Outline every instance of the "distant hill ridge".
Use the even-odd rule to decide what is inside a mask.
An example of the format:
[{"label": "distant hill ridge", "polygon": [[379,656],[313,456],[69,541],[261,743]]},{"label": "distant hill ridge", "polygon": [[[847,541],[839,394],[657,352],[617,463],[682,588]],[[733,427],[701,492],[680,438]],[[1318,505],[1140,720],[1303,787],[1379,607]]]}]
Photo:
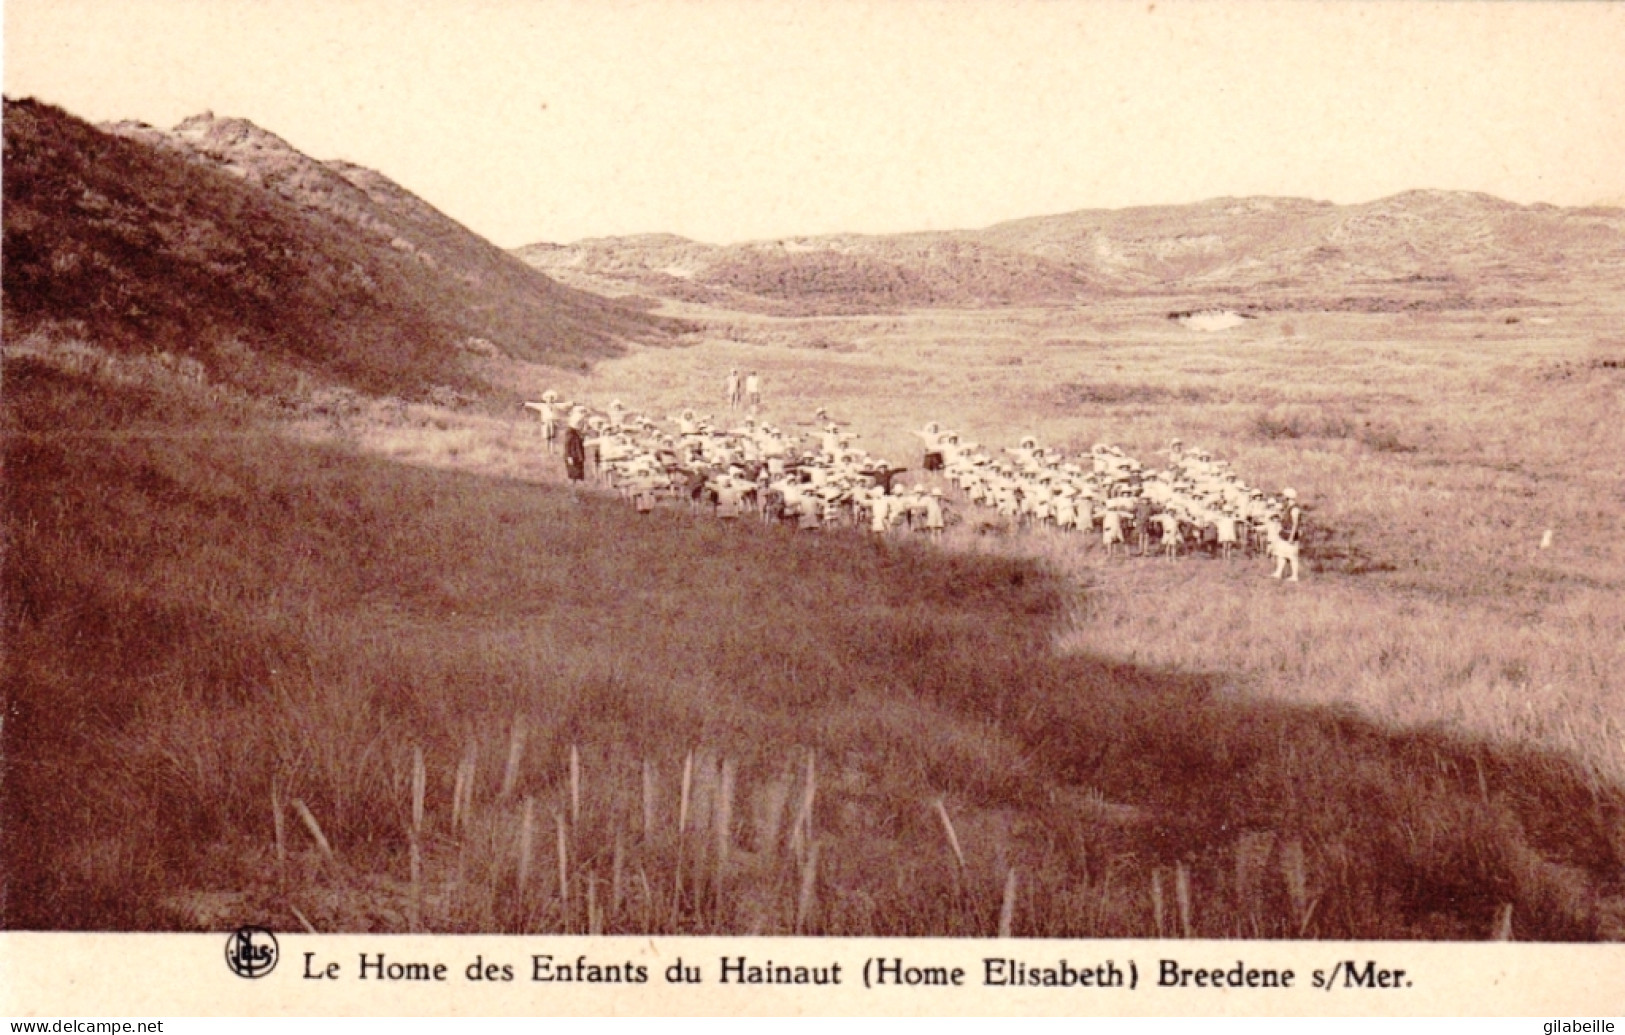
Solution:
[{"label": "distant hill ridge", "polygon": [[4,112],[4,307],[7,337],[50,326],[110,347],[174,352],[195,357],[216,377],[241,381],[309,375],[367,390],[418,394],[437,385],[473,385],[463,358],[470,350],[568,366],[616,353],[625,340],[666,340],[683,327],[630,306],[561,285],[474,234],[377,172],[344,162],[318,162],[247,120],[196,115],[169,132],[129,121],[98,128],[41,101],[7,99]]},{"label": "distant hill ridge", "polygon": [[817,309],[883,306],[1071,303],[1127,294],[1203,294],[1285,306],[1464,305],[1493,300],[1543,282],[1625,277],[1625,212],[1601,206],[1568,209],[1542,204],[1523,206],[1484,194],[1418,189],[1356,206],[1288,197],[1221,198],[1193,204],[1085,211],[1020,219],[981,229],[874,236],[844,234],[716,246],[667,235],[591,239],[569,245],[537,244],[517,250],[526,261],[572,283],[756,308]]}]

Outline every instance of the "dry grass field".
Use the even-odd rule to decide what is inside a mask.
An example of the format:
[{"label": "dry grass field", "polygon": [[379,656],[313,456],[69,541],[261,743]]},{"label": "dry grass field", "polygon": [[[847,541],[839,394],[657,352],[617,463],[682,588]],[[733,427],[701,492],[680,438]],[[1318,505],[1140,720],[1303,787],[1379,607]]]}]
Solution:
[{"label": "dry grass field", "polygon": [[[1164,319],[1173,305],[1139,302],[1079,311],[948,312],[794,320],[710,314],[720,332],[694,348],[637,351],[582,375],[510,363],[484,371],[514,397],[455,409],[331,393],[290,426],[271,499],[328,499],[296,525],[362,537],[360,568],[314,541],[246,620],[271,642],[230,663],[205,644],[185,665],[248,667],[259,690],[211,703],[205,687],[123,738],[163,797],[209,844],[170,850],[193,879],[129,915],[137,925],[206,924],[260,910],[347,929],[539,930],[1122,935],[1595,938],[1621,935],[1618,858],[1625,849],[1621,510],[1623,343],[1582,303],[1514,313],[1276,315],[1208,335]],[[1210,447],[1260,487],[1296,486],[1310,504],[1309,576],[1295,587],[1266,579],[1263,561],[1108,559],[1085,537],[952,531],[941,547],[723,530],[675,511],[645,521],[594,493],[568,494],[516,401],[551,386],[601,407],[613,398],[664,415],[693,403],[720,413],[721,377],[733,365],[763,373],[768,419],[797,426],[824,405],[872,450],[916,467],[911,429],[936,418],[993,447],[1029,433],[1079,451],[1103,439],[1147,458],[1174,436]],[[88,862],[129,879],[129,845],[100,844]],[[284,548],[258,541],[230,549],[237,564]]]},{"label": "dry grass field", "polygon": [[[1093,312],[997,312],[726,323],[726,336],[687,349],[635,352],[583,376],[518,365],[487,369],[514,397],[450,408],[328,391],[277,425],[228,389],[200,389],[166,364],[38,338],[7,345],[10,688],[10,758],[7,922],[15,926],[206,928],[249,919],[330,929],[531,930],[1268,937],[1618,938],[1625,804],[1621,794],[1619,466],[1621,370],[1575,309],[1528,318],[1297,317],[1206,337],[1143,307]],[[549,385],[602,406],[614,398],[661,413],[716,396],[731,364],[763,372],[770,418],[793,425],[823,404],[878,451],[914,466],[908,429],[938,418],[993,446],[1028,432],[1077,449],[1104,438],[1146,456],[1175,433],[1229,458],[1256,485],[1301,489],[1315,528],[1306,582],[1265,580],[1261,561],[1105,559],[1085,538],[952,532],[943,546],[718,526],[673,509],[642,520],[614,499],[567,489],[516,401]]]},{"label": "dry grass field", "polygon": [[861,445],[917,468],[915,429],[934,418],[989,446],[1013,445],[1024,432],[1077,451],[1104,440],[1150,460],[1176,435],[1230,460],[1249,482],[1274,492],[1290,484],[1308,501],[1313,537],[1309,583],[1287,588],[1262,579],[1263,563],[1122,563],[1075,537],[959,538],[965,548],[1040,555],[1081,583],[1083,610],[1058,640],[1063,649],[1185,672],[1215,674],[1235,693],[1284,701],[1348,706],[1388,723],[1451,729],[1559,749],[1616,784],[1625,774],[1625,366],[1625,342],[1614,310],[1577,300],[1540,309],[1446,313],[1267,315],[1232,331],[1204,334],[1160,317],[1181,304],[1127,303],[1073,311],[935,312],[793,321],[736,317],[725,340],[678,352],[649,351],[599,366],[590,377],[531,379],[525,391],[551,385],[602,405],[612,397],[665,414],[691,403],[721,411],[721,378],[730,365],[762,372],[765,416],[788,425],[808,421],[819,404],[859,432]]},{"label": "dry grass field", "polygon": [[[1625,633],[1625,344],[1613,299],[1532,282],[1548,299],[1499,309],[1390,278],[1385,295],[1272,310],[1210,334],[1167,318],[1208,300],[1111,295],[1093,305],[776,317],[685,303],[615,302],[560,290],[459,228],[415,223],[423,247],[490,273],[495,309],[353,222],[354,184],[323,172],[323,191],[268,194],[129,135],[112,138],[46,107],[8,104],[4,404],[3,924],[21,928],[216,929],[243,922],[334,930],[1593,939],[1625,937],[1625,705],[1618,676]],[[1308,579],[1292,586],[1266,579],[1261,561],[1106,559],[1087,537],[977,534],[963,521],[940,544],[721,525],[670,507],[642,519],[608,494],[566,487],[520,402],[550,387],[598,406],[722,412],[722,378],[731,366],[762,374],[768,420],[807,429],[824,406],[873,452],[918,468],[917,428],[934,419],[996,449],[1029,434],[1076,452],[1108,440],[1149,461],[1175,436],[1208,447],[1265,490],[1294,486],[1309,504]],[[388,193],[367,218],[405,220],[402,196]],[[241,278],[205,273],[247,246]],[[767,311],[840,311],[824,297]],[[306,160],[279,143],[270,171]],[[633,327],[653,346],[610,346]]]}]

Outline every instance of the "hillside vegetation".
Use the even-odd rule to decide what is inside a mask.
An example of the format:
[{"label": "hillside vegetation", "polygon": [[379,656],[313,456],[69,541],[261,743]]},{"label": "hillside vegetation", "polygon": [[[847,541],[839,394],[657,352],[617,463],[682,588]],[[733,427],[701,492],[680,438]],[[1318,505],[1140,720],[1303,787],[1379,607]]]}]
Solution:
[{"label": "hillside vegetation", "polygon": [[[470,387],[477,380],[462,361],[465,354],[497,354],[564,365],[615,353],[626,338],[661,339],[681,328],[624,306],[560,286],[448,220],[374,172],[314,162],[242,121],[187,123],[182,135],[130,128],[108,133],[40,102],[5,101],[4,294],[7,339],[15,341],[33,332],[94,340],[101,346],[195,359],[210,380],[237,383],[263,394],[293,391],[302,377],[372,391],[421,393],[431,386]],[[227,162],[249,149],[255,157]]]},{"label": "hillside vegetation", "polygon": [[1560,209],[1547,205],[1520,206],[1484,195],[1436,191],[1416,191],[1348,207],[1293,198],[1220,199],[1196,204],[1079,212],[1018,220],[983,229],[873,236],[837,235],[715,246],[664,235],[586,240],[570,245],[538,244],[518,250],[525,261],[580,285],[783,315],[894,310],[914,306],[1073,305],[1141,295],[1188,295],[1245,309],[1372,312],[1487,308],[1524,300],[1541,286],[1567,287],[1576,282],[1616,283],[1625,273],[1625,213],[1611,208]]}]

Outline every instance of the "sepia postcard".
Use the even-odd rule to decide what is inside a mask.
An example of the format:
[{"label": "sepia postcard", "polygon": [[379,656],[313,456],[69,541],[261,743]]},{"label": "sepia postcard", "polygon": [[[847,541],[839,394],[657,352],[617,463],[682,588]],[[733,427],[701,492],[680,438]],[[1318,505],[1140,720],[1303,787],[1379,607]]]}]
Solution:
[{"label": "sepia postcard", "polygon": [[0,1013],[36,1018],[352,1015],[647,1015],[1540,1016],[1553,1032],[1606,1032],[1625,1011],[1625,71],[1625,7],[1607,3],[730,2],[6,0],[4,10],[3,697],[0,724]]}]

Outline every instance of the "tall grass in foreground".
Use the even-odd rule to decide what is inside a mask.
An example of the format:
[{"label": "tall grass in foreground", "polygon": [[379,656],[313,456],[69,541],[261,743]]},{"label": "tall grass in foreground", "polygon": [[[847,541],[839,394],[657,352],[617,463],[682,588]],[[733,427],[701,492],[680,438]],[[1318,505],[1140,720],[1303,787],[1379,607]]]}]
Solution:
[{"label": "tall grass in foreground", "polygon": [[70,435],[74,413],[127,413],[130,428],[158,419],[92,379],[19,364],[9,368],[7,630],[6,925],[14,927],[198,928],[255,920],[333,930],[647,931],[1054,936],[1597,938],[1620,935],[1621,792],[1559,756],[1433,731],[1396,732],[1343,712],[1234,698],[1207,675],[1055,652],[1071,595],[1032,560],[925,550],[914,544],[701,523],[543,487],[411,469],[267,437]]},{"label": "tall grass in foreground", "polygon": [[[393,909],[404,895],[428,929],[610,933],[668,930],[808,931],[818,923],[818,834],[813,817],[817,772],[811,752],[751,787],[738,784],[734,762],[706,748],[691,752],[668,769],[650,763],[617,765],[610,759],[583,753],[572,744],[567,777],[516,802],[501,795],[477,796],[466,813],[455,798],[429,803],[420,825],[415,812],[411,877],[385,873],[382,880],[330,889],[350,909]],[[306,883],[290,891],[283,909],[323,895]]]}]

